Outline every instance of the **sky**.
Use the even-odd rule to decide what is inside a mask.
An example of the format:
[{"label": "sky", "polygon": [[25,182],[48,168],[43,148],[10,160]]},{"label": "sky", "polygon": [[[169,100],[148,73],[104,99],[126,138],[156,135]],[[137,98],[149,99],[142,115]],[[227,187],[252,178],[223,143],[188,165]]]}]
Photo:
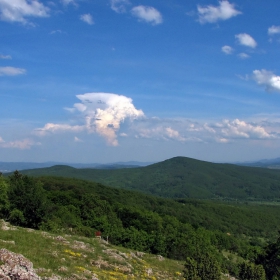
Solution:
[{"label": "sky", "polygon": [[44,162],[49,161],[80,163],[109,163],[123,161],[160,161],[177,156],[184,156],[214,162],[250,161],[280,157],[280,17],[280,0],[229,0],[153,0],[0,0],[0,161]]}]

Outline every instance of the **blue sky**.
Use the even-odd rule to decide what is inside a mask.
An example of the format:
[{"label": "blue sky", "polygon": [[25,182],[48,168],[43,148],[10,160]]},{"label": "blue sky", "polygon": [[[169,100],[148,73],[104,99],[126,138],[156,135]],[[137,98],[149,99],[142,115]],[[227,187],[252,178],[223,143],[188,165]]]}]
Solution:
[{"label": "blue sky", "polygon": [[185,156],[215,162],[247,161],[280,156],[280,67],[280,22],[279,18],[280,2],[275,0],[198,1],[160,0],[58,0],[54,1],[32,0],[0,0],[0,96],[1,100],[0,119],[0,161],[23,161],[98,162],[103,163],[121,161],[159,161],[176,156]]}]

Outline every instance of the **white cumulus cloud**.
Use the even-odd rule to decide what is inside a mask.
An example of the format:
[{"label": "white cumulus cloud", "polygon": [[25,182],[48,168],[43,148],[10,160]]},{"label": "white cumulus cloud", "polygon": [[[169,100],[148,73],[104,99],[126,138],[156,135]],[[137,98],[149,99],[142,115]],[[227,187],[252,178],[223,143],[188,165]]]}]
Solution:
[{"label": "white cumulus cloud", "polygon": [[253,79],[260,85],[264,85],[268,91],[280,91],[280,76],[275,75],[273,72],[263,69],[261,70],[254,70],[253,73]]},{"label": "white cumulus cloud", "polygon": [[77,95],[77,98],[82,102],[74,104],[74,108],[81,112],[85,117],[86,127],[88,132],[93,133],[97,133],[106,139],[108,144],[114,146],[118,146],[117,133],[120,128],[121,124],[126,120],[132,121],[145,116],[142,110],[137,110],[132,103],[132,99],[122,95],[118,95],[113,93],[85,93],[87,94]]},{"label": "white cumulus cloud", "polygon": [[49,8],[43,5],[43,4],[36,0],[0,0],[0,18],[2,21],[13,22],[20,22],[24,24],[28,23],[28,20],[25,18],[32,17],[47,17],[49,12]]},{"label": "white cumulus cloud", "polygon": [[202,6],[198,5],[197,9],[198,9],[199,18],[199,22],[203,24],[204,23],[212,23],[216,22],[220,20],[226,20],[241,14],[241,12],[235,9],[234,4],[229,3],[227,0],[223,0],[225,1],[219,1],[219,6],[214,6],[210,5],[206,6]]},{"label": "white cumulus cloud", "polygon": [[274,26],[274,25],[268,28],[268,33],[269,35],[280,34],[280,26]]},{"label": "white cumulus cloud", "polygon": [[79,119],[83,120],[83,124],[79,125],[60,124],[48,123],[42,128],[36,129],[33,133],[43,136],[49,133],[68,132],[79,132],[86,131],[89,133],[95,133],[105,138],[108,144],[116,147],[118,144],[117,134],[124,122],[132,122],[137,119],[143,118],[144,114],[142,110],[137,110],[133,104],[132,99],[125,96],[112,93],[104,93],[100,92],[96,93],[87,93],[75,96],[81,101],[79,103],[75,103],[72,108],[64,108],[74,114],[80,114]]},{"label": "white cumulus cloud", "polygon": [[232,54],[234,51],[235,50],[231,47],[227,45],[226,45],[222,47],[222,52],[223,52],[228,55]]},{"label": "white cumulus cloud", "polygon": [[84,14],[80,16],[80,19],[90,25],[93,25],[94,23],[92,16],[89,14]]},{"label": "white cumulus cloud", "polygon": [[234,121],[224,120],[222,123],[218,124],[218,126],[223,137],[219,139],[243,138],[258,139],[265,139],[274,138],[274,135],[267,132],[262,126],[255,124],[255,125],[238,119],[232,120]]},{"label": "white cumulus cloud", "polygon": [[161,13],[156,9],[152,7],[140,5],[135,7],[131,10],[132,15],[143,21],[156,25],[160,24],[164,21],[163,20]]},{"label": "white cumulus cloud", "polygon": [[257,46],[257,42],[255,41],[253,37],[252,38],[249,34],[243,33],[239,34],[235,35],[235,36],[237,39],[240,45],[243,45],[248,47],[255,48]]},{"label": "white cumulus cloud", "polygon": [[127,0],[112,0],[110,1],[111,5],[111,9],[116,12],[119,13],[125,13],[127,8],[127,6],[131,3]]},{"label": "white cumulus cloud", "polygon": [[12,67],[6,66],[8,67],[0,67],[0,76],[14,76],[24,74],[26,73],[26,70],[25,69]]}]

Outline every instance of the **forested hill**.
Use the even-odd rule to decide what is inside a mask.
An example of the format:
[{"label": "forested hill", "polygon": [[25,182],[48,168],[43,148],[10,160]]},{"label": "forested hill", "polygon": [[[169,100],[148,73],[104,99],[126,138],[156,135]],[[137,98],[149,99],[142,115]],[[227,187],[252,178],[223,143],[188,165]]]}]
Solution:
[{"label": "forested hill", "polygon": [[76,178],[98,182],[109,186],[140,191],[146,193],[163,197],[174,198],[225,199],[252,200],[280,200],[280,170],[272,170],[264,168],[260,168],[240,166],[229,164],[221,164],[206,162],[184,157],[176,157],[171,159],[144,167],[113,170],[81,169],[77,169],[66,166],[55,166],[48,168],[35,169],[22,171],[23,174],[38,176],[46,175]]}]

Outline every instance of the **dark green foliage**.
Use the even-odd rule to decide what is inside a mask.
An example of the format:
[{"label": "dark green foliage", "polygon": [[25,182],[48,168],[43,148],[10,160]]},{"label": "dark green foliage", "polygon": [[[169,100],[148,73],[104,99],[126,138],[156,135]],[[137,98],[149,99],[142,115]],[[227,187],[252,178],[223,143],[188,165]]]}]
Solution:
[{"label": "dark green foliage", "polygon": [[183,276],[188,280],[219,280],[221,276],[221,271],[220,266],[218,262],[213,255],[206,251],[207,252],[201,252],[199,249],[198,252],[192,257],[187,257],[186,262],[184,266]]},{"label": "dark green foliage", "polygon": [[[226,243],[228,249],[239,246],[229,241],[233,239],[225,233],[259,237],[270,238],[275,238],[277,235],[277,229],[275,225],[280,224],[280,207],[274,206],[253,204],[231,203],[225,203],[217,201],[181,200],[181,204],[175,201],[170,199],[157,198],[140,193],[119,189],[107,187],[97,183],[70,178],[52,177],[41,177],[39,178],[47,192],[49,197],[53,203],[62,205],[73,204],[82,206],[81,214],[83,218],[89,220],[89,216],[101,212],[109,205],[113,207],[112,211],[117,215],[121,215],[122,208],[126,208],[143,211],[154,212],[151,216],[157,222],[156,215],[176,217],[180,222],[191,224],[195,227],[203,227],[213,231],[217,230],[223,233],[218,237],[223,247]],[[94,207],[94,213],[88,209]],[[97,203],[102,203],[99,205],[94,205]],[[132,215],[140,215],[136,213]]]},{"label": "dark green foliage", "polygon": [[162,197],[177,198],[221,199],[226,200],[245,200],[249,201],[260,200],[280,200],[280,170],[272,170],[265,168],[257,168],[233,165],[229,164],[218,164],[201,161],[183,157],[178,157],[144,167],[113,170],[83,169],[77,169],[66,166],[56,166],[47,168],[28,170],[23,171],[24,174],[39,176],[45,175],[50,176],[60,176],[88,180],[101,183],[109,186],[135,190]]},{"label": "dark green foliage", "polygon": [[8,190],[8,184],[6,180],[0,175],[0,218],[5,218],[8,212],[9,208]]},{"label": "dark green foliage", "polygon": [[186,262],[184,266],[184,268],[183,275],[186,280],[198,280],[202,279],[198,276],[198,272],[197,263],[193,258],[187,257]]},{"label": "dark green foliage", "polygon": [[265,271],[262,265],[256,265],[253,263],[248,263],[244,262],[240,264],[239,269],[239,278],[242,280],[266,280]]},{"label": "dark green foliage", "polygon": [[17,209],[13,209],[10,213],[8,219],[12,224],[20,226],[23,225],[25,225],[25,218],[23,212]]},{"label": "dark green foliage", "polygon": [[[10,213],[10,218],[16,219],[18,222],[22,221],[21,225],[34,228],[38,228],[39,225],[42,221],[47,212],[46,203],[46,195],[41,183],[31,177],[23,175],[16,171],[13,175],[9,177],[9,181],[10,185],[8,193],[9,202],[12,215]],[[13,211],[18,210],[20,211]]]},{"label": "dark green foliage", "polygon": [[263,265],[263,266],[265,270],[266,276],[268,280],[275,280],[280,279],[280,236],[275,243],[270,243],[265,249],[264,253],[260,254],[257,259],[256,263]]}]

